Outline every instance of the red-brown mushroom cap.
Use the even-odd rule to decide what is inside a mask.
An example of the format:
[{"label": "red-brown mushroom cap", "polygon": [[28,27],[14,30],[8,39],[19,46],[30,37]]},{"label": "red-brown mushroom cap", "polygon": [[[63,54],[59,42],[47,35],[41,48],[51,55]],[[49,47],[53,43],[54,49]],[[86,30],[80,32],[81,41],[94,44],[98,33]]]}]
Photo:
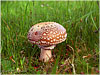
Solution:
[{"label": "red-brown mushroom cap", "polygon": [[36,44],[42,46],[48,46],[57,44],[62,42],[66,40],[67,35],[66,30],[63,26],[55,22],[43,22],[41,23],[35,24],[35,25],[31,27],[29,31],[28,36],[27,36],[29,41],[34,44]]}]

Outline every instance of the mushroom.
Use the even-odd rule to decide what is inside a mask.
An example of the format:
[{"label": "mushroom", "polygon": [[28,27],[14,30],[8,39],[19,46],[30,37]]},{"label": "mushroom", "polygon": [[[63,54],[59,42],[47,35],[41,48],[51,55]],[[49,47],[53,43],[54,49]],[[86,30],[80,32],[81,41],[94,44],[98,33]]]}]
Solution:
[{"label": "mushroom", "polygon": [[39,45],[38,46],[41,50],[40,57],[39,61],[40,60],[44,62],[50,61],[49,60],[52,56],[51,50],[55,48],[53,47],[57,46],[55,45],[62,42],[66,40],[67,35],[66,30],[63,26],[55,22],[41,22],[43,23],[39,23],[32,26],[29,31],[27,37],[29,42],[31,42],[33,44]]}]

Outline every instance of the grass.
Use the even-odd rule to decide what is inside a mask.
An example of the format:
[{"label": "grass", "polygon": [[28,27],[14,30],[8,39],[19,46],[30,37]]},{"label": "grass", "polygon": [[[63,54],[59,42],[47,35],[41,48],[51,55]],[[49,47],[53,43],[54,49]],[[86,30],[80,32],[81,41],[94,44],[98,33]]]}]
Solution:
[{"label": "grass", "polygon": [[[20,2],[22,1],[2,1],[1,4],[1,24],[2,22],[1,29],[1,47],[2,45],[1,52],[1,70],[2,74],[50,74],[76,74],[74,73],[81,74],[98,74],[99,72],[99,31],[98,33],[99,25],[99,10],[98,3],[95,1],[29,1],[31,2],[26,1]],[[68,34],[67,40],[64,42],[57,45],[54,50],[52,50],[54,61],[45,63],[41,62],[38,61],[40,52],[40,49],[35,45],[30,44],[27,39],[27,34],[31,26],[37,23],[41,22],[45,22],[47,21],[53,21],[59,23],[65,27]]]}]

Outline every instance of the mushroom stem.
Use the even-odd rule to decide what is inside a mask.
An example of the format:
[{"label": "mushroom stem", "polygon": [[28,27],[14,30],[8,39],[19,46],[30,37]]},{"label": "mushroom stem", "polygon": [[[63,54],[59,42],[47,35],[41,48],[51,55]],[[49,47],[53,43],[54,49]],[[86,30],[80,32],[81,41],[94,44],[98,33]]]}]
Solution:
[{"label": "mushroom stem", "polygon": [[51,50],[46,50],[42,48],[41,47],[40,59],[38,59],[45,62],[49,61],[49,60],[52,56]]}]

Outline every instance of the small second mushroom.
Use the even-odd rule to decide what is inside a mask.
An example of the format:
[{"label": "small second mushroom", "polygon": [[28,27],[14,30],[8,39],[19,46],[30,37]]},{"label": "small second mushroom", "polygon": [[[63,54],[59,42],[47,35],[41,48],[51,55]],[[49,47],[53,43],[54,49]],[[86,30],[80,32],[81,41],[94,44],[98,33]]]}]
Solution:
[{"label": "small second mushroom", "polygon": [[33,44],[37,44],[38,46],[41,50],[40,56],[40,60],[45,62],[50,61],[48,60],[52,57],[52,53],[51,50],[55,48],[53,47],[57,46],[55,45],[62,42],[66,40],[67,35],[66,30],[63,26],[55,22],[44,22],[40,23],[33,25],[30,29],[28,33],[28,37],[27,35],[29,41]]}]

